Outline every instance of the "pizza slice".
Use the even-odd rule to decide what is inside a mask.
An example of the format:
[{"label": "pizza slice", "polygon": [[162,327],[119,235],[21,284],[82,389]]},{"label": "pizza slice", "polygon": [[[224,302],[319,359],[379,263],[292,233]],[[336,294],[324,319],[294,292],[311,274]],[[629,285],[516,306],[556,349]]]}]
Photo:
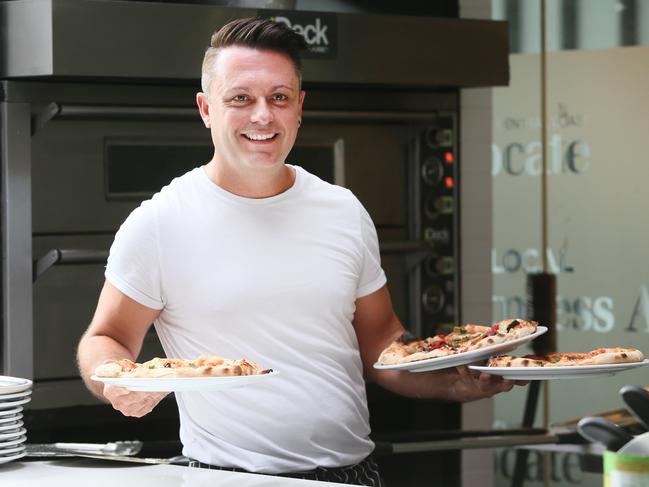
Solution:
[{"label": "pizza slice", "polygon": [[377,361],[381,365],[391,365],[405,363],[450,355],[454,354],[455,350],[448,346],[443,335],[439,335],[422,339],[418,339],[408,332],[406,332],[382,351]]},{"label": "pizza slice", "polygon": [[489,326],[470,324],[466,324],[466,325],[454,327],[453,331],[445,336],[445,340],[448,345],[457,350],[463,350],[467,346],[475,341],[479,340],[492,330]]},{"label": "pizza slice", "polygon": [[478,350],[490,346],[512,341],[535,333],[537,329],[538,323],[533,321],[528,321],[520,319],[506,319],[496,323],[483,334],[467,342],[462,346],[461,351],[467,351]]},{"label": "pizza slice", "polygon": [[193,360],[174,358],[154,358],[143,363],[136,363],[128,359],[115,360],[98,366],[95,370],[96,377],[119,378],[171,378],[194,377],[216,377],[252,375],[268,373],[272,370],[264,370],[256,363],[247,359],[233,360],[211,355],[202,355]]},{"label": "pizza slice", "polygon": [[490,367],[556,367],[586,365],[602,365],[640,362],[644,360],[644,354],[639,350],[632,348],[599,348],[587,353],[580,352],[554,353],[541,356],[531,355],[526,355],[522,357],[503,355],[490,358],[487,364]]}]

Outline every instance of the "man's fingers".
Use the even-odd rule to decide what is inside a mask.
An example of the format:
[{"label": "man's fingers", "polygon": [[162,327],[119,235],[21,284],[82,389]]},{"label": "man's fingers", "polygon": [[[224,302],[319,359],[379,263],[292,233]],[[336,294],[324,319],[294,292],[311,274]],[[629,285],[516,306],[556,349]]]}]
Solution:
[{"label": "man's fingers", "polygon": [[110,401],[113,408],[119,411],[126,416],[136,417],[140,417],[145,415],[152,411],[157,405],[168,393],[158,393],[136,392],[120,387],[109,386],[107,385],[104,390],[105,397]]},{"label": "man's fingers", "polygon": [[126,388],[112,385],[108,384],[104,384],[103,395],[110,400],[117,397],[122,396],[128,395],[131,391]]}]

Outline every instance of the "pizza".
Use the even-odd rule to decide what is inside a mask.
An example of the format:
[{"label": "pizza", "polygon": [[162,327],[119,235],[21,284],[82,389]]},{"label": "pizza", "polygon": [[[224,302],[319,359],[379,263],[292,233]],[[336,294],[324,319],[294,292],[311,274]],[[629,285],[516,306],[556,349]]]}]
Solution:
[{"label": "pizza", "polygon": [[155,358],[143,363],[137,363],[127,359],[114,360],[98,366],[95,370],[95,376],[105,378],[165,378],[206,377],[241,376],[264,374],[271,373],[272,369],[263,369],[256,363],[247,359],[233,360],[211,355],[202,355],[194,360],[190,360],[175,358]]},{"label": "pizza", "polygon": [[517,339],[534,333],[538,325],[536,322],[514,319],[506,319],[498,322],[491,326],[471,324],[455,327],[452,332],[422,339],[418,339],[408,332],[405,333],[382,351],[377,361],[381,365],[403,364],[423,360],[447,356],[479,349]]},{"label": "pizza", "polygon": [[556,367],[586,365],[601,365],[640,362],[645,358],[642,352],[634,348],[599,348],[589,352],[581,352],[553,353],[541,356],[531,355],[520,357],[505,355],[491,357],[487,364],[490,367]]}]

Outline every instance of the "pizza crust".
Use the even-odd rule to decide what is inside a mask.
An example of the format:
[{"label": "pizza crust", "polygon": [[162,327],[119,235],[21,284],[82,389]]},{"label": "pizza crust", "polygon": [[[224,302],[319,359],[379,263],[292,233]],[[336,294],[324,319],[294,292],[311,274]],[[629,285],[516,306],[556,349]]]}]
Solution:
[{"label": "pizza crust", "polygon": [[253,375],[268,373],[272,370],[264,370],[256,363],[247,359],[232,360],[212,355],[203,355],[194,360],[189,360],[174,358],[161,358],[157,357],[146,362],[139,364],[126,359],[106,363],[99,366],[94,370],[97,377],[118,378],[173,378],[196,377],[219,377]]},{"label": "pizza crust", "polygon": [[631,348],[621,348],[601,348],[585,353],[580,352],[554,353],[541,356],[528,355],[521,357],[510,356],[506,355],[491,357],[488,362],[488,367],[557,367],[587,365],[606,365],[624,363],[640,362],[644,360],[644,355],[641,351]]}]

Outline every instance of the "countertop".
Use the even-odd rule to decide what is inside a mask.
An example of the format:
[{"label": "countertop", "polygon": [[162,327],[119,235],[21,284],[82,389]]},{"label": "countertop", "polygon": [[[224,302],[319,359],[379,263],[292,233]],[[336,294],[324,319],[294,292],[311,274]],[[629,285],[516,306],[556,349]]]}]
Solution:
[{"label": "countertop", "polygon": [[318,487],[342,485],[322,482],[302,480],[281,477],[202,469],[171,465],[149,465],[135,464],[112,461],[75,458],[40,461],[20,459],[0,465],[0,485],[10,487],[34,487],[38,486],[57,487],[174,487],[192,487]]}]

